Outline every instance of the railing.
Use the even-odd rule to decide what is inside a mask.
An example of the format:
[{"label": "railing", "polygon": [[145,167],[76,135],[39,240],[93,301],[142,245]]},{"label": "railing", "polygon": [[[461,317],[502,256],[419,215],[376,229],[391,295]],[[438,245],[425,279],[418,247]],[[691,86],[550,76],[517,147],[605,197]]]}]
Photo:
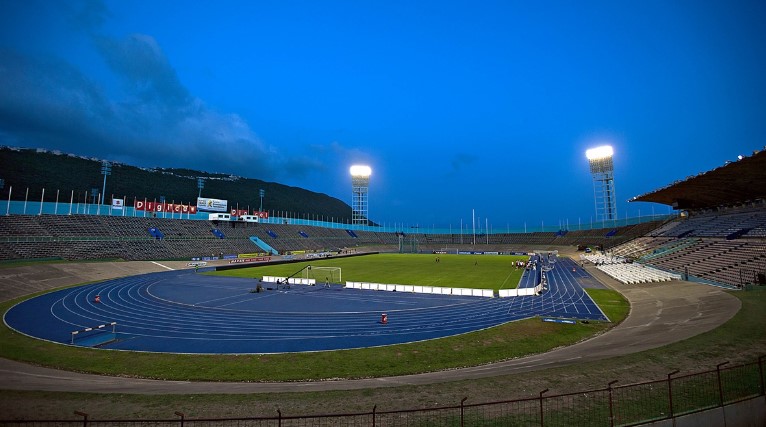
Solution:
[{"label": "railing", "polygon": [[[0,202],[0,215],[83,215],[141,217],[154,217],[164,219],[187,219],[208,221],[208,212],[188,213],[184,214],[171,212],[153,212],[134,209],[131,205],[118,210],[112,209],[112,205],[104,205],[80,203],[37,201],[8,200]],[[335,229],[349,229],[359,231],[369,231],[438,234],[471,235],[475,232],[466,224],[464,229],[462,224],[446,225],[425,225],[407,222],[397,222],[374,225],[353,224],[348,217],[344,219],[314,214],[279,211],[270,211],[269,218],[260,221],[269,224],[285,224],[314,226]],[[509,226],[496,226],[490,223],[489,230],[482,228],[482,224],[478,224],[476,235],[512,233],[553,232],[564,230],[572,231],[609,229],[655,221],[677,218],[677,213],[670,213],[618,218],[614,220],[579,222],[569,225],[567,221],[563,223],[546,225],[537,221]]]},{"label": "railing", "polygon": [[539,392],[537,397],[484,403],[470,403],[466,397],[454,405],[433,408],[386,411],[378,411],[376,405],[366,412],[291,416],[279,409],[272,416],[240,418],[187,418],[182,412],[174,412],[176,418],[152,419],[91,420],[86,412],[74,411],[78,419],[58,420],[0,420],[0,426],[94,426],[185,426],[214,425],[227,427],[250,426],[279,427],[286,426],[473,426],[480,425],[569,426],[576,425],[599,426],[634,426],[696,413],[744,401],[765,395],[764,355],[755,362],[733,366],[726,362],[720,363],[712,370],[682,375],[677,370],[667,374],[665,379],[621,386],[617,386],[617,381],[610,381],[605,388],[557,395],[546,395],[547,389]]}]

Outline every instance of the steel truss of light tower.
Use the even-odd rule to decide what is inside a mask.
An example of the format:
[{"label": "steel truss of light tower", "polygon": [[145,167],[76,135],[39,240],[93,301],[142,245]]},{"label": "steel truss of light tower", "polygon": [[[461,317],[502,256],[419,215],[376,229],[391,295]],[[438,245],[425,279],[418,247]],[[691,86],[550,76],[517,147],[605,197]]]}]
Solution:
[{"label": "steel truss of light tower", "polygon": [[102,192],[101,199],[101,204],[106,204],[106,194],[105,192],[107,176],[111,175],[112,165],[109,161],[103,160],[101,170],[101,174],[104,175]]},{"label": "steel truss of light tower", "polygon": [[368,196],[369,180],[371,173],[371,168],[368,166],[355,165],[350,168],[350,172],[352,179],[352,224],[368,225]]},{"label": "steel truss of light tower", "polygon": [[615,221],[617,216],[614,178],[613,155],[613,150],[611,146],[603,146],[587,150],[586,155],[589,161],[590,171],[593,179],[595,208],[597,221]]}]

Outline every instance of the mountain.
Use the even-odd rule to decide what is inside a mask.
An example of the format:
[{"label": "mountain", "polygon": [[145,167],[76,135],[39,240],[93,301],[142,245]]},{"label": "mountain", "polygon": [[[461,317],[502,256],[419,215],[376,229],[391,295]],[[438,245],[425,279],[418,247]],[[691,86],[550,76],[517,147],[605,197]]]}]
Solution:
[{"label": "mountain", "polygon": [[[338,199],[324,194],[282,184],[218,173],[211,173],[186,169],[141,168],[119,163],[112,163],[106,184],[106,201],[110,202],[112,195],[116,198],[125,198],[126,205],[132,206],[134,198],[159,201],[164,195],[166,202],[195,204],[199,192],[197,177],[204,177],[203,197],[227,200],[230,208],[237,207],[243,209],[258,210],[260,204],[259,189],[265,190],[263,209],[272,213],[279,211],[287,212],[289,216],[314,219],[314,215],[346,222],[351,220],[351,206]],[[75,201],[84,201],[87,192],[88,201],[93,188],[97,194],[102,191],[104,177],[101,173],[102,160],[42,149],[29,149],[0,146],[0,179],[5,180],[1,198],[7,200],[9,188],[13,187],[11,198],[17,200],[29,199],[39,201],[45,188],[45,201],[56,201],[56,190],[60,191],[59,201],[68,201],[73,190]]]}]

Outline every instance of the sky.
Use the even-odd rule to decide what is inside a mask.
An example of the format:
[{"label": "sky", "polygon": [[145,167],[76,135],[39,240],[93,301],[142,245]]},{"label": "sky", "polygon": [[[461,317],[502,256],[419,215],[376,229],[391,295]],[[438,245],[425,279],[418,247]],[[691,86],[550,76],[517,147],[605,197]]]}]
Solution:
[{"label": "sky", "polygon": [[666,206],[627,200],[764,148],[766,137],[766,2],[760,1],[396,1],[198,1],[162,0],[98,1],[0,0],[0,145],[51,149],[145,167],[175,167],[227,173],[300,187],[351,202],[350,165],[370,165],[369,216],[375,222],[444,226],[472,222],[472,215],[495,230],[538,225],[586,223],[595,217],[594,189],[584,150],[606,144],[614,146],[614,178],[618,217],[670,212]]}]

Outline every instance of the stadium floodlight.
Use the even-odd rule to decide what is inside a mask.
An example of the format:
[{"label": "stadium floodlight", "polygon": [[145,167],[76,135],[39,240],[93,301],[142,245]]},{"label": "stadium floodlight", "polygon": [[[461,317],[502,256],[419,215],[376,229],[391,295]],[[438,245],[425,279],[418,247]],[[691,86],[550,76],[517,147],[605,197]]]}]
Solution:
[{"label": "stadium floodlight", "polygon": [[617,219],[615,191],[614,190],[613,159],[614,151],[612,147],[607,145],[586,150],[586,157],[589,161],[590,171],[593,179],[596,216],[597,220],[602,221],[609,221]]},{"label": "stadium floodlight", "polygon": [[368,225],[368,196],[369,180],[371,173],[371,167],[363,165],[354,165],[350,167],[350,172],[352,179],[352,224]]},{"label": "stadium floodlight", "polygon": [[201,192],[204,187],[205,183],[205,178],[203,177],[198,177],[197,180],[198,194],[198,198],[202,197],[201,196]]},{"label": "stadium floodlight", "polygon": [[101,203],[106,205],[106,192],[105,194],[106,180],[108,175],[111,175],[111,168],[112,166],[110,162],[106,160],[102,160],[101,174],[104,175],[102,195]]}]

